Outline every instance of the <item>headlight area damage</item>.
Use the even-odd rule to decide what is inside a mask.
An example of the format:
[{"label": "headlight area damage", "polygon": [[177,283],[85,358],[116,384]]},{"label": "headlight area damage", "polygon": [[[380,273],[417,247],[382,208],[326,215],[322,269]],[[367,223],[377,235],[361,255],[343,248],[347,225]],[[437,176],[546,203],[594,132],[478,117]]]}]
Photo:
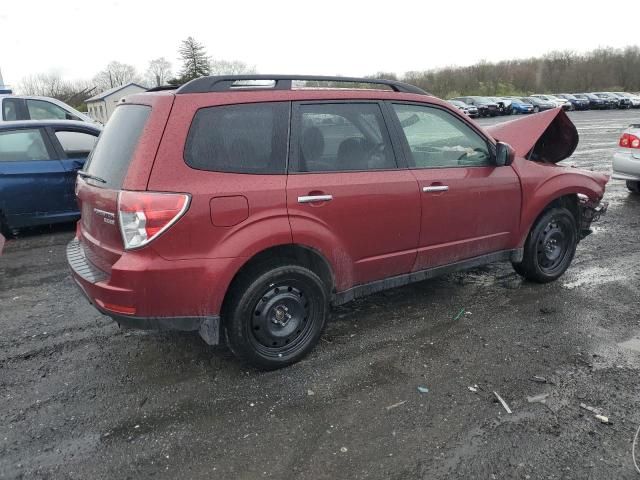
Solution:
[{"label": "headlight area damage", "polygon": [[[544,112],[491,126],[486,129],[496,140],[508,143],[514,148],[517,156],[539,164],[545,164],[549,167],[571,156],[578,145],[579,137],[576,127],[563,110],[558,108]],[[558,166],[558,168],[547,168],[535,175],[527,176],[539,178],[537,184],[529,186],[531,196],[538,190],[551,194],[544,188],[555,189],[565,194],[570,193],[577,194],[578,202],[578,224],[580,240],[591,233],[590,227],[592,222],[596,221],[607,211],[608,203],[601,201],[609,176],[604,174],[567,167]],[[524,168],[531,164],[525,163]]]}]

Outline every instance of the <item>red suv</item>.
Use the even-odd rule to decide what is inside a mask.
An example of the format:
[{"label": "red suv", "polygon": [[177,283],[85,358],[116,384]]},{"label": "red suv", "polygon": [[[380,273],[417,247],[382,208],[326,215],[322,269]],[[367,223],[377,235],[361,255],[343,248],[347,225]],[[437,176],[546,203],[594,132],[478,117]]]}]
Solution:
[{"label": "red suv", "polygon": [[[198,78],[175,90],[155,91],[132,96],[122,100],[103,132],[84,170],[79,173],[76,190],[82,216],[67,253],[75,280],[96,308],[125,327],[198,331],[207,344],[217,344],[222,334],[234,354],[258,368],[275,369],[299,360],[317,344],[327,320],[329,307],[381,290],[496,261],[511,261],[519,274],[538,283],[555,280],[568,268],[579,240],[588,233],[590,224],[607,208],[601,201],[608,176],[553,164],[572,154],[578,142],[577,129],[559,108],[484,130],[451,105],[413,86],[393,81],[331,77],[238,76]],[[309,87],[325,82],[369,84],[379,89]]]}]

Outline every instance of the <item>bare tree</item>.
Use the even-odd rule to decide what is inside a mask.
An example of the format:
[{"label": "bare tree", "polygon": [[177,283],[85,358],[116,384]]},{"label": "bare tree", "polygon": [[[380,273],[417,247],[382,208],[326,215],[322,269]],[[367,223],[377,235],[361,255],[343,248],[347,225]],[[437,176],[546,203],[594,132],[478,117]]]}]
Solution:
[{"label": "bare tree", "polygon": [[255,66],[250,66],[243,62],[238,61],[217,60],[213,59],[209,61],[210,67],[210,75],[228,75],[251,74],[255,74],[256,70]]},{"label": "bare tree", "polygon": [[151,60],[149,66],[146,73],[147,81],[151,86],[159,86],[167,84],[172,75],[171,70],[171,64],[165,57],[162,57]]},{"label": "bare tree", "polygon": [[31,95],[51,97],[61,100],[73,106],[79,106],[89,97],[95,92],[95,87],[92,82],[84,80],[70,81],[63,80],[59,74],[55,73],[41,73],[24,77],[19,84],[19,92],[25,95]]},{"label": "bare tree", "polygon": [[121,63],[116,61],[112,61],[107,65],[105,69],[100,72],[94,77],[93,81],[99,91],[103,91],[132,82],[140,82],[141,79],[134,66]]}]

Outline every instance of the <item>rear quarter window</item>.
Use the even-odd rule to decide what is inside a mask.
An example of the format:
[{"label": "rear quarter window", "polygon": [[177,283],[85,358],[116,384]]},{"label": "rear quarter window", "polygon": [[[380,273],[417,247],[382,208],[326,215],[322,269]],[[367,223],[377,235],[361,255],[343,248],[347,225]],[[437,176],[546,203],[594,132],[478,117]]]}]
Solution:
[{"label": "rear quarter window", "polygon": [[90,174],[105,180],[105,187],[117,189],[121,188],[137,145],[151,111],[151,107],[143,105],[122,105],[117,107],[101,134],[97,143],[90,156],[86,170]]},{"label": "rear quarter window", "polygon": [[272,102],[210,107],[204,108],[197,111],[189,131],[185,147],[184,157],[186,164],[195,169],[220,172],[262,174],[283,174],[286,169],[287,143],[290,107],[289,102]]}]

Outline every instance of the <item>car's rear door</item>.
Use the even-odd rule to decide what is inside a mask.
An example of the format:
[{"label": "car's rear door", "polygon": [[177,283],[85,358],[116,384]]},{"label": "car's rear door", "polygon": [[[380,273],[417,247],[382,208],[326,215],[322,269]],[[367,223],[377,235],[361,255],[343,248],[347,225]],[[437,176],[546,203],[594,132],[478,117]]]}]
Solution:
[{"label": "car's rear door", "polygon": [[293,241],[317,249],[333,262],[338,290],[409,272],[415,260],[420,221],[420,201],[416,180],[408,169],[398,168],[398,162],[383,113],[382,104],[377,102],[347,102],[294,102],[289,172],[287,183],[287,205],[292,231]]},{"label": "car's rear door", "polygon": [[391,110],[396,113],[394,120],[404,142],[404,150],[410,166],[419,184],[422,209],[420,238],[415,270],[421,270],[453,263],[463,260],[515,247],[521,201],[520,184],[518,176],[510,166],[495,166],[493,148],[489,140],[466,119],[444,107],[405,103],[391,103]]},{"label": "car's rear door", "polygon": [[72,127],[54,126],[46,129],[51,141],[59,155],[60,160],[64,168],[65,185],[65,192],[64,207],[65,211],[74,212],[78,211],[78,206],[74,190],[78,170],[82,170],[91,151],[97,142],[99,131],[94,129],[84,128],[76,126]]},{"label": "car's rear door", "polygon": [[60,215],[64,212],[65,180],[65,170],[43,128],[34,127],[32,128],[19,128],[0,131],[0,209],[10,225],[15,228],[43,222],[46,218]]}]

